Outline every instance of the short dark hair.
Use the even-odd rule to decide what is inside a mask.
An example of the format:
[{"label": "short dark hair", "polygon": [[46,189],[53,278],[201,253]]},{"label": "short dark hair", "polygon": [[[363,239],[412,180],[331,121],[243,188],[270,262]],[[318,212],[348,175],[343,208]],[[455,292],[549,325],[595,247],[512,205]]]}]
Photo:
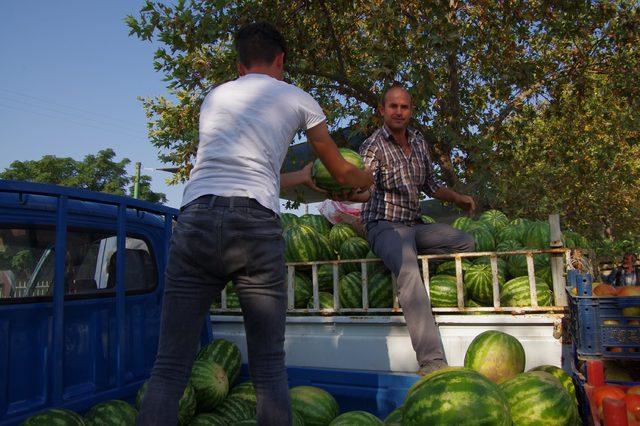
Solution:
[{"label": "short dark hair", "polygon": [[394,82],[384,90],[380,99],[380,105],[384,106],[385,104],[386,96],[388,92],[394,89],[400,89],[405,90],[408,94],[408,90],[404,87],[404,85],[399,82],[395,81],[397,82]]},{"label": "short dark hair", "polygon": [[278,53],[287,53],[285,39],[276,28],[267,22],[256,22],[242,27],[237,33],[235,37],[235,46],[238,56],[238,61],[246,67],[250,67],[258,63],[268,64],[272,63]]}]

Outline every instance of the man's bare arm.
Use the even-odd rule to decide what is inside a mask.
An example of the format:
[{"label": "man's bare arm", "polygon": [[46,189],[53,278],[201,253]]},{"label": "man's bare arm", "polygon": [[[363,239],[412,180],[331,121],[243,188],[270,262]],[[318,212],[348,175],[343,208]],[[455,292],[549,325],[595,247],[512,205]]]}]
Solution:
[{"label": "man's bare arm", "polygon": [[462,209],[466,211],[471,215],[475,212],[476,206],[474,199],[470,196],[458,193],[444,186],[439,188],[433,193],[433,197],[442,201],[452,202]]}]

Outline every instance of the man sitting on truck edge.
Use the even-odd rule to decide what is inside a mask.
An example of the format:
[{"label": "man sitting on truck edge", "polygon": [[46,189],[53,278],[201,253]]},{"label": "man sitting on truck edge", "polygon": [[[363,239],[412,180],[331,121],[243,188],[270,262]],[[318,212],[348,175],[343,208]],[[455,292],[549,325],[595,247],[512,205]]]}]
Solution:
[{"label": "man sitting on truck edge", "polygon": [[424,192],[433,198],[454,203],[471,214],[475,209],[475,203],[472,197],[460,194],[442,185],[434,175],[427,143],[421,134],[409,126],[412,113],[412,101],[409,93],[402,85],[394,84],[383,94],[379,108],[384,124],[360,145],[360,152],[365,164],[374,174],[374,186],[368,191],[350,199],[365,202],[361,215],[372,250],[392,272],[397,280],[397,293],[420,369],[418,373],[423,375],[446,366],[446,360],[439,332],[432,313],[430,301],[422,280],[417,259],[417,254],[436,254],[474,251],[473,237],[448,225],[439,223],[423,224],[420,218],[420,191]]},{"label": "man sitting on truck edge", "polygon": [[616,287],[633,286],[640,285],[640,268],[636,264],[637,260],[635,254],[627,252],[623,256],[621,265],[613,270],[611,272],[606,278],[606,282]]},{"label": "man sitting on truck edge", "polygon": [[137,421],[142,425],[175,425],[179,400],[187,383],[204,321],[215,294],[220,292],[230,279],[234,282],[243,312],[250,373],[257,397],[257,417],[260,425],[291,425],[291,411],[285,363],[284,338],[287,298],[285,279],[284,246],[279,215],[279,185],[288,186],[308,182],[309,169],[280,177],[279,173],[289,145],[300,128],[305,128],[309,142],[334,179],[350,187],[367,189],[373,182],[371,172],[360,170],[343,159],[328,132],[325,115],[316,101],[306,92],[282,81],[286,54],[285,42],[281,34],[268,23],[254,23],[239,29],[235,39],[239,78],[216,87],[207,94],[200,109],[199,142],[195,164],[184,191],[181,212],[172,236],[166,273],[159,346],[155,362]]}]

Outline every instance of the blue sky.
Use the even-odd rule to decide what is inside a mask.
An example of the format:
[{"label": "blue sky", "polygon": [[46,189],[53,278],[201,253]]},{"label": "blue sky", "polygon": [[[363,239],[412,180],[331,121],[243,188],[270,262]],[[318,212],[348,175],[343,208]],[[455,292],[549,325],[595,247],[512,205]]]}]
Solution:
[{"label": "blue sky", "polygon": [[[124,17],[128,14],[135,14],[143,2],[136,0],[86,1],[74,0],[0,1],[0,116],[0,144],[2,151],[0,170],[4,170],[13,160],[33,160],[49,154],[80,159],[87,155],[109,147],[114,149],[118,160],[125,157],[142,163],[143,168],[161,167],[156,150],[146,138],[146,117],[137,96],[154,96],[167,93],[162,76],[154,71],[152,64],[154,45],[129,36]],[[144,170],[153,178],[152,189],[168,194],[169,205],[179,206],[182,187],[168,187],[164,181],[168,175],[163,172]],[[132,163],[128,172],[134,172]]]}]

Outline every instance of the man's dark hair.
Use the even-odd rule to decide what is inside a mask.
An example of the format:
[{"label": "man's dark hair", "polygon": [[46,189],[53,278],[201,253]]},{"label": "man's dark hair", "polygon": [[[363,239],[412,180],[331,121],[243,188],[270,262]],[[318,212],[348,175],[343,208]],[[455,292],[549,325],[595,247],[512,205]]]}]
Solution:
[{"label": "man's dark hair", "polygon": [[237,33],[235,39],[235,46],[238,56],[238,61],[246,67],[251,67],[257,64],[268,64],[272,63],[278,53],[284,52],[286,57],[286,44],[284,38],[277,29],[267,22],[257,22],[242,27]]},{"label": "man's dark hair", "polygon": [[397,82],[394,82],[384,90],[380,99],[380,105],[384,106],[385,104],[386,96],[388,92],[394,89],[400,89],[404,90],[408,92],[404,85],[399,82],[395,81]]}]

